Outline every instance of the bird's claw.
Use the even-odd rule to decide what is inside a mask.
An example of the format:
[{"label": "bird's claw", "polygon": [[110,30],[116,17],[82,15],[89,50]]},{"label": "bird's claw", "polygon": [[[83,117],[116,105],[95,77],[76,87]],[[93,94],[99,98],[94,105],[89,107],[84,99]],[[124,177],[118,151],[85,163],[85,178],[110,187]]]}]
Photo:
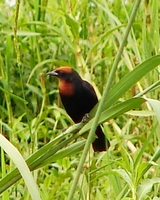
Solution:
[{"label": "bird's claw", "polygon": [[89,118],[90,117],[88,113],[87,113],[83,116],[82,121],[82,123],[85,123]]}]

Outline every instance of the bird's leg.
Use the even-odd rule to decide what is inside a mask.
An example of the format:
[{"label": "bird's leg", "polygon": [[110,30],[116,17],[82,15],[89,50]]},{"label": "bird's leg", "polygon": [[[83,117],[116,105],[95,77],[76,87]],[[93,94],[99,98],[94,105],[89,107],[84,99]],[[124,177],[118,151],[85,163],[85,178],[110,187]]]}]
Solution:
[{"label": "bird's leg", "polygon": [[88,113],[86,113],[83,117],[81,122],[83,123],[87,122],[87,121],[90,117]]}]

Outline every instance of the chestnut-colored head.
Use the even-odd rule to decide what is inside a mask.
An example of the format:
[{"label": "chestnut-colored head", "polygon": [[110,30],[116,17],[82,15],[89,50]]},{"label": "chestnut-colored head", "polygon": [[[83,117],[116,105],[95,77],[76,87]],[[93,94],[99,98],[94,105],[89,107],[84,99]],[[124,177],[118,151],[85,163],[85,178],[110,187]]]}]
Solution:
[{"label": "chestnut-colored head", "polygon": [[58,68],[55,70],[48,73],[46,74],[57,77],[58,79],[62,81],[62,80],[64,81],[71,82],[76,79],[79,78],[77,79],[81,79],[79,75],[75,70],[70,67],[64,66],[66,67],[62,67]]},{"label": "chestnut-colored head", "polygon": [[80,80],[80,81],[82,80],[78,73],[73,69],[70,67],[64,66],[66,67],[62,67],[58,68],[55,70],[48,73],[47,73],[48,75],[57,77],[59,80],[59,90],[60,94],[64,95],[65,96],[69,96],[73,95],[74,91],[75,83]]}]

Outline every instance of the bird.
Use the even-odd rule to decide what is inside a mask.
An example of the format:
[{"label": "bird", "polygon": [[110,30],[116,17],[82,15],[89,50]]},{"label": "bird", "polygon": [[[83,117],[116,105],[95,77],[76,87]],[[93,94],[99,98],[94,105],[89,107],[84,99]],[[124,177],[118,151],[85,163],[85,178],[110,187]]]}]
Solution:
[{"label": "bird", "polygon": [[[77,72],[77,71],[72,68],[68,66],[62,66],[52,71],[47,73],[48,75],[53,76],[58,78],[59,82],[59,92],[61,100],[62,103],[66,111],[70,117],[74,122],[74,123],[78,123],[82,121],[83,119],[92,109],[98,102],[98,99],[95,91],[93,87],[90,83],[85,80],[83,80]],[[96,137],[92,144],[92,145],[94,152],[98,152],[107,151],[110,145],[109,141],[106,138],[104,134],[100,125],[98,125],[95,132],[96,133]]]}]

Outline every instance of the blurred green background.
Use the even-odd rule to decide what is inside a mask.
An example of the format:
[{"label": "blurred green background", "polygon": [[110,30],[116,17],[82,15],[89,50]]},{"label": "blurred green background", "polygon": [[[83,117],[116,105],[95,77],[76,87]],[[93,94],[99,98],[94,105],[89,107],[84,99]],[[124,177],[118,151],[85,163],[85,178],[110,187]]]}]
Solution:
[{"label": "blurred green background", "polygon": [[[21,153],[25,160],[39,149],[58,136],[73,123],[64,110],[58,95],[58,83],[56,79],[47,76],[46,73],[60,66],[70,66],[79,72],[82,77],[93,85],[100,100],[117,52],[124,35],[126,25],[130,19],[130,14],[135,1],[103,0],[83,1],[45,0],[21,1],[17,21],[16,20],[16,5],[10,5],[1,0],[0,7],[0,131]],[[88,156],[81,174],[74,199],[118,200],[141,199],[158,199],[160,192],[160,171],[158,159],[160,155],[158,147],[160,143],[159,126],[150,105],[147,103],[137,107],[136,111],[125,114],[104,122],[104,130],[111,142],[111,146],[107,153],[93,154],[92,149]],[[119,63],[112,85],[118,84],[120,80],[137,66],[153,56],[158,55],[160,51],[159,18],[160,4],[158,0],[146,0],[141,3]],[[71,153],[67,148],[68,156],[62,154],[52,162],[48,163],[33,172],[34,177],[38,185],[41,197],[46,200],[57,199],[66,199],[81,156],[82,147],[76,151]],[[159,80],[159,67],[156,67],[120,97],[115,104],[132,98]],[[0,196],[1,199],[31,199],[23,180],[16,182]],[[8,156],[1,149],[1,179],[16,167]],[[159,100],[160,96],[159,89],[159,84],[152,89],[148,89],[147,97]],[[15,29],[17,33],[17,38],[13,37]],[[80,137],[76,143],[84,139]],[[154,156],[157,156],[154,163]]]}]

